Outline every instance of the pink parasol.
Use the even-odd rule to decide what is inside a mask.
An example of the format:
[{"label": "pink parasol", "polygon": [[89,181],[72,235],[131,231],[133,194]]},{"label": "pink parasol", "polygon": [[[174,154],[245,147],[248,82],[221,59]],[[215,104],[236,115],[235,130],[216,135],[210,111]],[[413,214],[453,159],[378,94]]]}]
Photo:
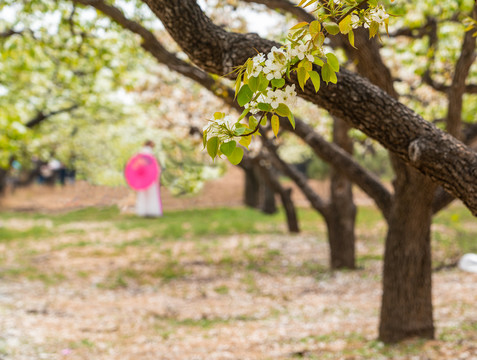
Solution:
[{"label": "pink parasol", "polygon": [[126,165],[124,172],[126,180],[128,184],[132,189],[137,190],[143,190],[148,187],[158,179],[160,173],[160,169],[158,164],[156,160],[152,155],[139,153],[130,158]]}]

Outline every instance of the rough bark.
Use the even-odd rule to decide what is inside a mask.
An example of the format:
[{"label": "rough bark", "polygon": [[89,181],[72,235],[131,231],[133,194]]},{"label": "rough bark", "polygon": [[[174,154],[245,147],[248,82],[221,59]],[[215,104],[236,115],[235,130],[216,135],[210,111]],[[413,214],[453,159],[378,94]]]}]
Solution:
[{"label": "rough bark", "polygon": [[[353,269],[356,267],[355,260],[355,231],[356,207],[353,200],[352,183],[343,173],[332,168],[331,173],[330,193],[331,195],[326,218],[328,233],[328,238],[330,249],[330,264],[332,269],[340,269],[344,268]],[[333,142],[352,155],[353,143],[351,139],[348,135],[349,128],[346,123],[335,117],[333,128]]]},{"label": "rough bark", "polygon": [[[432,203],[436,186],[432,184],[429,178],[413,169],[395,154],[389,153],[395,174],[393,199],[389,214],[387,218],[388,228],[386,238],[383,274],[383,293],[379,331],[379,338],[386,342],[395,342],[413,336],[419,336],[433,338],[434,334],[432,311],[431,263],[430,234],[432,218]],[[389,70],[381,60],[378,44],[374,42],[366,42],[366,34],[358,32],[356,38],[364,52],[347,47],[347,52],[356,58],[359,72],[364,75],[395,99],[398,95],[393,86],[393,81]],[[410,255],[411,250],[416,252]]]},{"label": "rough bark", "polygon": [[[463,201],[472,212],[477,216],[477,154],[451,136],[445,133],[381,90],[360,77],[346,70],[341,70],[338,76],[338,84],[327,86],[323,84],[319,92],[315,94],[313,84],[308,84],[300,96],[328,110],[331,114],[339,117],[376,140],[407,163],[430,177]],[[243,34],[229,33],[213,24],[202,12],[196,2],[191,0],[143,0],[158,17],[178,44],[197,65],[207,71],[222,75],[235,76],[231,71],[257,52],[267,52],[276,43],[261,38],[255,34]]]},{"label": "rough bark", "polygon": [[386,343],[395,342],[414,336],[434,338],[434,331],[432,309],[430,232],[432,217],[432,203],[434,196],[435,185],[431,181],[403,163],[394,159],[393,165],[401,168],[396,170],[397,177],[394,183],[396,194],[391,211],[389,221],[389,227],[386,239],[383,274],[383,292],[379,332],[379,338]]}]

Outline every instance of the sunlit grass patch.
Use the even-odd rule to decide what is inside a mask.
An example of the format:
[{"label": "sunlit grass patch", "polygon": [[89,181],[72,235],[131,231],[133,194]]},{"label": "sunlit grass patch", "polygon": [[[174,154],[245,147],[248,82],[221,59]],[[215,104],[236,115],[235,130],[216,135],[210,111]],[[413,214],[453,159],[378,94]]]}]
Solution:
[{"label": "sunlit grass patch", "polygon": [[121,217],[119,210],[116,206],[111,206],[109,207],[90,207],[59,214],[52,215],[51,218],[56,225],[64,224],[74,222],[79,222],[90,221],[95,222],[116,220]]},{"label": "sunlit grass patch", "polygon": [[267,215],[262,213],[257,210],[245,208],[220,208],[218,209],[203,209],[167,212],[163,218],[153,219],[144,219],[129,215],[124,217],[121,222],[116,222],[116,227],[121,230],[128,230],[140,228],[149,230],[152,235],[161,240],[175,240],[212,236],[216,237],[237,234],[246,234],[271,233],[284,232],[279,228],[283,221],[282,214]]},{"label": "sunlit grass patch", "polygon": [[34,240],[46,238],[53,235],[55,233],[51,229],[43,226],[34,226],[24,230],[12,229],[4,227],[0,227],[0,243],[4,242],[8,242],[22,240]]},{"label": "sunlit grass patch", "polygon": [[8,267],[0,269],[0,279],[18,279],[23,278],[27,279],[31,281],[39,281],[48,286],[56,285],[66,280],[66,276],[62,272],[54,271],[49,271],[38,268],[38,267],[26,264],[27,265],[17,265],[12,267]]}]

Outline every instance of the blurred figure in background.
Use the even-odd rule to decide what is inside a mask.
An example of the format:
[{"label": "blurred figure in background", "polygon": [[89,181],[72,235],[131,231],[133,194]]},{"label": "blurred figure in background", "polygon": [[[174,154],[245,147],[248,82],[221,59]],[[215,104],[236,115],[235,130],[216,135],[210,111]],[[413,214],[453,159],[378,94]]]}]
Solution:
[{"label": "blurred figure in background", "polygon": [[[140,189],[136,189],[137,193],[136,202],[136,215],[144,217],[158,217],[162,216],[163,212],[160,190],[160,176],[161,170],[160,165],[154,157],[154,150],[155,142],[149,140],[144,143],[142,150],[132,159],[142,156],[140,155],[146,155],[143,159],[147,161],[152,159],[155,164],[148,163],[147,166],[153,168],[157,165],[157,169],[151,183],[147,187]],[[137,173],[140,177],[142,173],[145,177],[149,176],[150,172],[146,170],[141,172],[138,165],[138,169]]]}]

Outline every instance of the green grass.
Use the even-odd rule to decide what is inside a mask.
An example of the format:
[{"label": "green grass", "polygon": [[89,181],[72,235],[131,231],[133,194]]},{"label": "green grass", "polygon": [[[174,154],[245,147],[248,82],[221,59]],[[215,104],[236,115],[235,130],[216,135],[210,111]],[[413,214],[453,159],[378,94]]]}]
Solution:
[{"label": "green grass", "polygon": [[43,226],[34,226],[25,230],[9,229],[4,227],[0,227],[0,243],[15,241],[28,240],[37,240],[41,239],[46,238],[53,235],[55,233],[52,230]]},{"label": "green grass", "polygon": [[[57,251],[99,245],[116,248],[118,257],[131,247],[145,247],[156,253],[169,241],[194,240],[201,248],[197,250],[212,265],[222,268],[227,274],[238,268],[248,271],[267,273],[274,272],[319,277],[326,273],[327,268],[321,264],[309,261],[296,268],[282,266],[282,261],[287,255],[277,250],[261,249],[240,249],[232,254],[225,254],[221,259],[213,261],[207,259],[224,236],[243,234],[287,234],[283,210],[273,215],[266,215],[257,210],[246,208],[233,208],[201,209],[166,212],[164,218],[154,219],[147,219],[120,213],[116,207],[87,208],[62,214],[47,214],[0,212],[0,224],[9,219],[49,221],[53,223],[53,227],[35,225],[21,230],[0,225],[0,244],[4,244],[7,250],[12,246],[16,249],[21,249],[15,265],[5,266],[7,259],[6,255],[0,256],[1,271],[0,277],[23,277],[40,280],[49,283],[61,282],[61,276],[40,271],[32,260],[35,256],[39,255],[38,250],[29,245],[68,234],[72,239],[70,242],[53,245],[51,251]],[[464,253],[477,251],[477,228],[475,219],[463,205],[456,204],[434,216],[434,228],[432,236],[432,248],[437,255],[434,259],[434,265],[446,264],[455,260]],[[364,266],[373,261],[382,261],[381,251],[384,241],[386,226],[380,212],[373,207],[360,207],[357,218],[357,231],[360,235],[358,241],[363,241],[368,249],[366,254],[357,253],[358,266]],[[102,286],[112,288],[124,287],[132,281],[143,282],[152,279],[167,281],[182,278],[188,274],[187,268],[168,256],[165,266],[159,265],[145,273],[132,270],[120,270],[111,274]],[[57,226],[78,223],[76,222],[109,223],[107,227],[99,227],[107,238],[112,228],[126,233],[133,230],[145,231],[145,235],[118,242],[103,243],[99,240],[86,240],[87,230]],[[313,236],[319,241],[326,241],[326,229],[322,218],[314,210],[299,208],[298,213],[302,234]],[[367,229],[380,229],[377,233]],[[111,252],[106,252],[104,256],[110,256]]]},{"label": "green grass", "polygon": [[208,209],[177,211],[167,212],[165,217],[157,219],[148,219],[138,218],[134,216],[123,216],[121,220],[114,224],[119,230],[148,229],[154,237],[163,240],[177,240],[185,238],[214,237],[218,237],[236,234],[278,233],[283,220],[283,215],[280,213],[272,215],[266,215],[256,210],[245,208],[222,208],[218,209]]}]

